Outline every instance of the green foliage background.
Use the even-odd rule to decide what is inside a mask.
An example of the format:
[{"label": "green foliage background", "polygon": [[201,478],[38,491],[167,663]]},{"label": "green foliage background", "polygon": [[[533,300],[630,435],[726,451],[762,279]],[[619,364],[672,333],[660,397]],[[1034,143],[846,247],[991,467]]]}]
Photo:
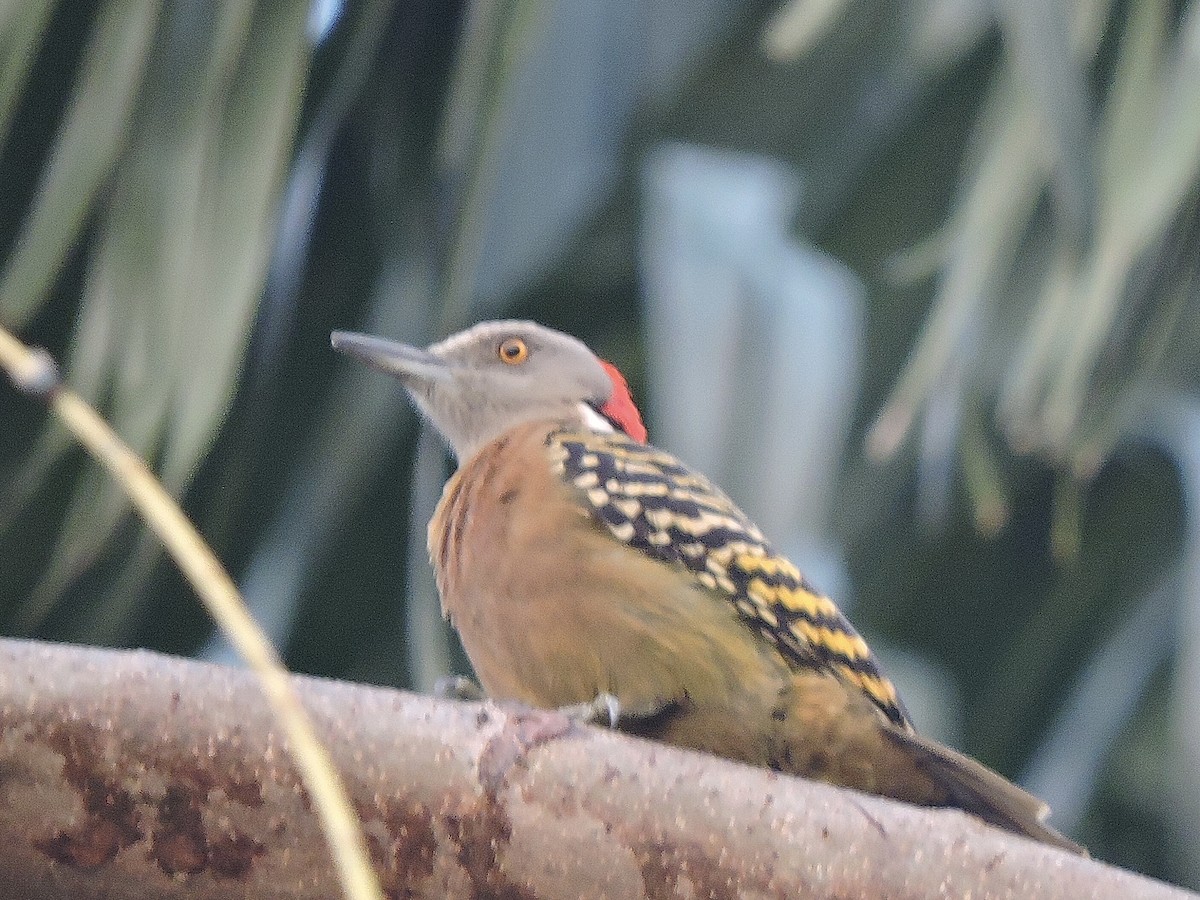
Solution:
[{"label": "green foliage background", "polygon": [[[0,324],[55,353],[70,379],[156,467],[224,558],[296,669],[419,688],[465,662],[438,619],[423,555],[423,521],[447,468],[434,439],[423,437],[394,385],[331,356],[327,332],[352,327],[421,344],[484,317],[531,317],[575,333],[622,366],[649,407],[652,435],[665,399],[652,382],[672,343],[647,340],[645,325],[667,301],[646,283],[656,220],[646,159],[678,142],[766,154],[800,171],[804,187],[784,237],[841,261],[862,288],[864,321],[845,440],[826,485],[830,514],[810,527],[840,551],[855,620],[895,669],[903,693],[926,696],[927,726],[1049,797],[1066,829],[1104,859],[1200,887],[1200,423],[1196,269],[1200,262],[1200,4],[1186,0],[973,0],[725,2],[348,0],[344,5],[299,1],[73,0],[0,4]],[[0,389],[0,625],[5,633],[227,657],[187,590],[109,484],[27,398]],[[811,333],[803,351],[821,368],[843,351],[837,334]],[[697,379],[671,386],[670,402],[697,411],[708,401]],[[714,328],[695,369],[730,354],[735,338]],[[795,429],[786,409],[768,409],[765,428]],[[762,433],[731,438],[750,457]]]}]

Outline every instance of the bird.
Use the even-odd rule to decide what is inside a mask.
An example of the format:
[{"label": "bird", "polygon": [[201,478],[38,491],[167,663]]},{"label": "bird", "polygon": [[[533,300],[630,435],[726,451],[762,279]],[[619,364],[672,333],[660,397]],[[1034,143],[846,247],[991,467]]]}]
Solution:
[{"label": "bird", "polygon": [[1078,854],[1087,851],[1045,823],[1049,810],[1044,802],[972,758],[917,733],[896,689],[865,642],[831,598],[818,591],[717,485],[652,443],[621,371],[571,336],[530,321],[485,321],[424,348],[363,334],[333,332],[332,347],[398,379],[418,410],[444,439],[458,462],[428,525],[428,547],[442,605],[487,696],[549,709],[606,710],[619,728],[666,743],[923,806],[959,808],[1001,828]]}]

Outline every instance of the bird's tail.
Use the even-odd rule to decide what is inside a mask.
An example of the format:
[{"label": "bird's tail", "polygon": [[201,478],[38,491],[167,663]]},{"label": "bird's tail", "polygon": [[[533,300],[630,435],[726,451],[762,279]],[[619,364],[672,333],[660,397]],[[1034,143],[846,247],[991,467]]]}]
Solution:
[{"label": "bird's tail", "polygon": [[888,729],[888,733],[911,753],[919,766],[949,794],[950,803],[1002,828],[1069,851],[1087,856],[1086,850],[1043,822],[1050,810],[1046,803],[975,760],[940,744],[910,732]]}]

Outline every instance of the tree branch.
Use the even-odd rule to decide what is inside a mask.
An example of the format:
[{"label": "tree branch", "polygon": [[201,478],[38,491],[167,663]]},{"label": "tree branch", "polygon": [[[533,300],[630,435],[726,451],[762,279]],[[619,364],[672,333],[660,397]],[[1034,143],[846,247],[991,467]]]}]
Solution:
[{"label": "tree branch", "polygon": [[[995,830],[956,811],[924,810],[577,725],[559,715],[506,706],[452,703],[376,688],[298,677],[298,687],[365,823],[374,864],[390,897],[875,897],[1182,898],[1196,895]],[[0,895],[32,898],[102,897],[301,898],[334,896],[338,889],[320,829],[256,681],[245,672],[154,655],[0,640]]]}]

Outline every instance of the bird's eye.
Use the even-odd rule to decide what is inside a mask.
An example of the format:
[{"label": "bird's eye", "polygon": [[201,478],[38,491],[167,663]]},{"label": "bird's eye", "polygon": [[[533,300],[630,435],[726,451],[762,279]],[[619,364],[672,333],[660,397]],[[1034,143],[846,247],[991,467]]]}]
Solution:
[{"label": "bird's eye", "polygon": [[522,363],[528,358],[529,352],[527,344],[520,338],[513,337],[505,340],[499,345],[498,352],[501,361],[510,365],[516,365]]}]

